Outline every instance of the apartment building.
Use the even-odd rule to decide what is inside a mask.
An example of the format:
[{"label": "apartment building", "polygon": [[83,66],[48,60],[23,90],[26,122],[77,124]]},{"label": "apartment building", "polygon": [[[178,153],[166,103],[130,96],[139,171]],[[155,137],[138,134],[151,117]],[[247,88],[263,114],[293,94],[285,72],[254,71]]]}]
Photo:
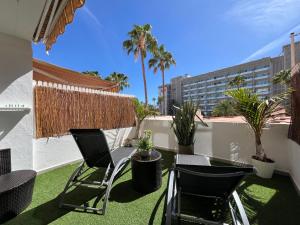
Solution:
[{"label": "apartment building", "polygon": [[[245,78],[246,83],[245,87],[250,89],[261,98],[268,97],[281,92],[285,89],[283,85],[272,85],[272,77],[281,70],[290,68],[290,45],[285,45],[283,48],[283,55],[276,57],[268,57],[229,67],[195,76],[184,75],[172,78],[170,84],[168,84],[168,90],[170,90],[170,95],[167,99],[167,104],[170,109],[173,103],[181,104],[183,102],[191,100],[200,104],[201,111],[205,115],[211,115],[213,109],[219,102],[228,98],[224,93],[229,87],[229,82],[234,79],[238,74]],[[296,62],[300,62],[300,42],[296,42]],[[168,114],[172,114],[172,110],[168,110]]]},{"label": "apartment building", "polygon": [[[168,115],[172,114],[172,110],[171,91],[171,86],[170,84],[166,84],[165,87],[165,95],[166,99],[161,99],[159,102],[159,109],[161,114],[164,115]],[[163,85],[159,86],[159,95],[161,98],[163,95],[163,91],[162,86]]]}]

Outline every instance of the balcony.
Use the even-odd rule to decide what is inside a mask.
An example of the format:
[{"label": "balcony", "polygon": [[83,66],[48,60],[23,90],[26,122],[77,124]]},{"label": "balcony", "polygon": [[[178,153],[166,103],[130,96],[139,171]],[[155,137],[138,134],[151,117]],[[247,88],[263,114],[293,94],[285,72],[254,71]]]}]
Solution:
[{"label": "balcony", "polygon": [[[42,174],[37,177],[35,189],[31,206],[24,212],[17,217],[5,224],[9,225],[30,224],[58,224],[62,225],[77,224],[122,224],[126,225],[141,224],[163,224],[165,201],[164,197],[168,176],[168,170],[173,164],[174,154],[166,151],[162,151],[163,159],[163,184],[159,191],[146,195],[142,195],[134,191],[131,186],[131,177],[130,166],[126,169],[115,184],[111,194],[111,200],[109,204],[109,212],[104,216],[98,214],[77,212],[58,208],[59,195],[71,171],[75,169],[76,164],[70,165]],[[242,200],[251,224],[260,224],[265,225],[284,224],[288,221],[297,221],[299,213],[299,198],[289,177],[280,175],[276,175],[270,180],[266,180],[253,176],[247,178],[241,185],[238,192]],[[88,199],[91,204],[96,197],[98,193],[97,191],[91,192],[86,189],[72,191],[68,197],[73,199],[74,202],[81,203]],[[96,176],[100,172],[90,176]],[[290,217],[287,220],[286,216]]]},{"label": "balcony", "polygon": [[[174,162],[174,154],[172,149],[178,149],[175,137],[170,126],[171,119],[166,117],[147,118],[143,128],[153,130],[153,139],[155,148],[161,152],[163,160],[162,171],[163,176],[161,189],[149,194],[139,194],[132,187],[131,165],[126,167],[114,184],[111,192],[108,211],[105,216],[95,213],[72,211],[68,209],[63,209],[58,207],[61,192],[72,171],[78,166],[77,162],[72,163],[41,174],[37,176],[32,203],[24,212],[7,222],[6,225],[30,224],[78,224],[79,220],[87,224],[164,224],[165,206],[165,193],[168,180],[168,172]],[[262,179],[253,174],[242,182],[237,190],[239,194],[251,224],[263,225],[290,224],[285,221],[298,221],[300,205],[300,200],[295,188],[289,176],[275,174],[272,179]],[[244,123],[227,123],[211,122],[207,119],[208,127],[204,128],[197,124],[196,131],[197,142],[195,144],[195,154],[206,154],[227,160],[246,162],[254,152],[254,148],[249,148],[249,131]],[[269,128],[265,130],[266,134],[263,138],[263,142],[268,143],[273,146],[267,147],[268,153],[277,159],[277,169],[283,171],[291,166],[292,161],[285,157],[286,152],[291,150],[285,146],[289,141],[284,134],[288,131],[288,125],[274,124]],[[77,204],[92,204],[97,197],[100,203],[104,193],[88,188],[78,187],[67,194],[66,198]],[[49,144],[54,147],[53,142],[65,149],[67,138],[52,138]],[[100,169],[87,175],[87,180],[100,176],[104,171]],[[77,150],[73,148],[68,154],[68,158],[74,155]],[[212,159],[211,164],[219,165],[219,161]],[[199,206],[191,205],[192,209]],[[239,137],[237,142],[233,141]],[[212,107],[206,110],[211,111]],[[107,133],[108,137],[112,134]]]},{"label": "balcony", "polygon": [[269,75],[266,75],[262,76],[258,76],[253,79],[257,80],[262,79],[266,79],[269,78]]},{"label": "balcony", "polygon": [[266,83],[262,84],[256,84],[253,86],[257,88],[260,87],[266,87],[270,86],[270,83]]}]

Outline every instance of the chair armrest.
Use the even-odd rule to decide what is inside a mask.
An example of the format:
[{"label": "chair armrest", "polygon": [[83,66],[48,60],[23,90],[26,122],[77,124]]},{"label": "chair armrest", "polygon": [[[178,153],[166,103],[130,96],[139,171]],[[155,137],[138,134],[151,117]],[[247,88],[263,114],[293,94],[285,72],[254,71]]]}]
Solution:
[{"label": "chair armrest", "polygon": [[240,199],[236,191],[235,190],[232,194],[234,200],[237,208],[239,212],[240,216],[242,220],[243,221],[241,221],[243,225],[250,225],[250,224],[245,211]]},{"label": "chair armrest", "polygon": [[170,170],[169,174],[167,190],[166,195],[166,210],[165,219],[166,217],[165,223],[166,225],[170,225],[172,224],[173,216],[173,210],[176,199],[176,195],[175,172],[174,170]]},{"label": "chair armrest", "polygon": [[0,150],[0,175],[3,175],[11,172],[11,154],[10,149],[2,149],[4,150]]}]

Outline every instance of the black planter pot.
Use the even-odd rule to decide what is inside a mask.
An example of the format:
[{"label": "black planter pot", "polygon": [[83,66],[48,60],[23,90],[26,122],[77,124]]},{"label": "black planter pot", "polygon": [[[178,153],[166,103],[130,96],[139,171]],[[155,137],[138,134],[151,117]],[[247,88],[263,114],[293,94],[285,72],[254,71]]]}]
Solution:
[{"label": "black planter pot", "polygon": [[132,178],[133,188],[137,191],[141,193],[149,193],[157,190],[161,187],[162,179],[161,156],[161,155],[158,151],[152,150],[149,157],[144,158],[143,154],[142,156],[140,152],[134,154],[131,159],[132,174]]}]

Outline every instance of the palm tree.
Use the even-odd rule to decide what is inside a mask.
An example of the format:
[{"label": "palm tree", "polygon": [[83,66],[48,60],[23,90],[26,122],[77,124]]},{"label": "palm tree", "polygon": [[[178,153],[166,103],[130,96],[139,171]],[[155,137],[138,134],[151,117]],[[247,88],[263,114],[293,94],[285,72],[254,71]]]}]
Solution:
[{"label": "palm tree", "polygon": [[259,99],[258,95],[254,94],[250,90],[245,88],[239,89],[226,91],[226,94],[231,97],[234,103],[235,110],[243,116],[248,124],[249,124],[255,135],[256,151],[256,159],[263,161],[267,161],[268,159],[266,155],[262,146],[261,140],[261,136],[264,128],[267,124],[272,115],[280,109],[279,104],[285,99],[288,94],[288,92],[278,95],[272,97],[268,99]]},{"label": "palm tree", "polygon": [[162,96],[158,96],[157,103],[158,105],[161,104],[161,103],[163,99],[163,97]]},{"label": "palm tree", "polygon": [[156,104],[156,98],[154,97],[152,98],[153,104],[154,108]]},{"label": "palm tree", "polygon": [[122,91],[123,91],[124,88],[128,88],[130,86],[128,80],[128,76],[124,75],[126,74],[114,72],[112,73],[104,79],[106,80],[118,83],[119,85],[119,90]]},{"label": "palm tree", "polygon": [[148,103],[147,86],[145,69],[144,60],[146,58],[147,54],[148,51],[153,52],[157,47],[157,43],[156,39],[152,36],[151,31],[152,28],[150,24],[140,25],[134,25],[134,28],[129,32],[128,33],[129,39],[124,41],[123,43],[123,47],[127,52],[127,54],[133,53],[134,55],[135,60],[136,58],[137,60],[140,55],[142,67],[142,72],[144,85],[145,101],[146,106]]},{"label": "palm tree", "polygon": [[[280,84],[284,86],[286,90],[293,90],[291,86],[291,82],[292,78],[291,73],[291,69],[287,69],[289,70],[282,70],[276,74],[275,75],[272,79],[273,84]],[[289,97],[285,103],[284,106],[285,106],[286,114],[289,115],[291,114],[291,102],[290,95]]]},{"label": "palm tree", "polygon": [[288,87],[290,87],[291,81],[291,69],[287,69],[289,70],[282,70],[276,74],[275,75],[272,80],[274,84],[284,84]]},{"label": "palm tree", "polygon": [[96,77],[101,79],[101,76],[99,72],[97,71],[83,71],[82,74],[89,76]]},{"label": "palm tree", "polygon": [[165,74],[165,69],[169,69],[171,65],[176,65],[176,62],[173,57],[171,53],[165,50],[164,45],[160,45],[154,53],[152,58],[148,61],[149,68],[153,68],[155,74],[158,71],[156,70],[160,70],[162,74],[162,81],[163,99],[163,114],[165,114],[164,103],[165,105],[165,80],[164,82]]},{"label": "palm tree", "polygon": [[213,112],[212,111],[213,116],[236,116],[237,114],[234,108],[232,101],[228,100],[223,100],[225,101],[221,101],[214,107]]},{"label": "palm tree", "polygon": [[239,74],[239,76],[238,74],[235,78],[234,76],[234,79],[229,82],[229,86],[231,87],[235,87],[235,86],[239,89],[244,86],[245,86],[246,83],[245,78],[245,77]]}]

